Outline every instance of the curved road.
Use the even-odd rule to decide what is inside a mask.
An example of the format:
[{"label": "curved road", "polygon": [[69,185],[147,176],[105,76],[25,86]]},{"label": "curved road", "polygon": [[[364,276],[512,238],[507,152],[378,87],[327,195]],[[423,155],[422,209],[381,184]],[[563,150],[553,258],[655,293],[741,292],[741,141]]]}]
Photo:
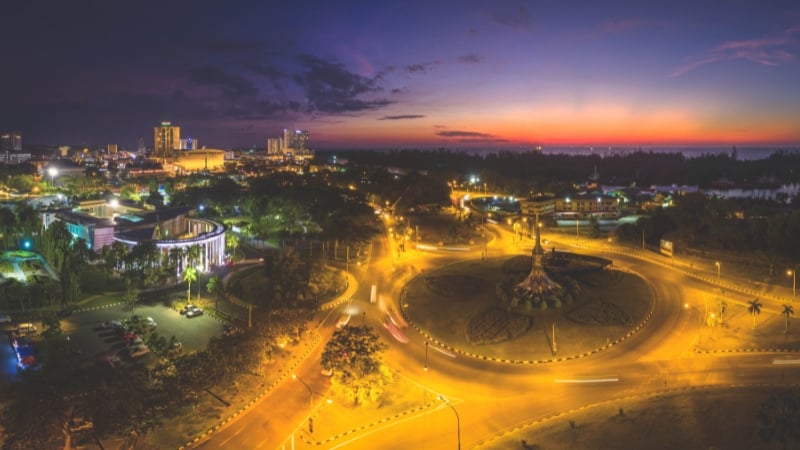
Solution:
[{"label": "curved road", "polygon": [[[636,272],[650,283],[656,300],[652,317],[642,330],[619,344],[592,356],[557,363],[516,365],[490,362],[463,356],[451,358],[429,349],[427,353],[428,371],[423,370],[426,359],[425,338],[410,328],[406,331],[411,342],[400,345],[380,324],[386,314],[369,301],[371,284],[379,286],[383,301],[397,309],[402,288],[408,280],[422,271],[467,258],[480,258],[483,248],[461,252],[423,252],[415,250],[401,252],[385,237],[374,244],[369,270],[360,274],[360,284],[349,307],[356,312],[353,322],[364,321],[377,330],[389,347],[383,359],[397,374],[430,391],[427,407],[413,413],[350,433],[321,445],[309,444],[300,438],[304,433],[310,408],[319,407],[320,396],[329,388],[329,379],[319,373],[319,358],[323,345],[332,333],[339,311],[329,311],[319,319],[320,338],[309,355],[294,370],[309,387],[287,378],[255,405],[196,446],[200,448],[241,449],[341,448],[354,449],[431,449],[456,448],[460,437],[461,448],[490,447],[496,438],[542,419],[589,405],[632,396],[643,396],[667,390],[719,385],[781,383],[797,374],[796,366],[776,366],[770,354],[697,356],[692,350],[699,336],[700,305],[712,298],[714,286],[695,277],[650,261],[620,253],[610,254],[616,267]],[[492,237],[488,245],[489,256],[531,252],[500,226],[488,226]],[[362,423],[350,423],[347,417],[338,417],[338,428],[345,430],[362,427]],[[729,292],[726,301],[744,302],[746,298]],[[602,249],[582,248],[577,251],[585,253],[602,253]],[[562,249],[575,243],[566,241],[553,243]]]}]

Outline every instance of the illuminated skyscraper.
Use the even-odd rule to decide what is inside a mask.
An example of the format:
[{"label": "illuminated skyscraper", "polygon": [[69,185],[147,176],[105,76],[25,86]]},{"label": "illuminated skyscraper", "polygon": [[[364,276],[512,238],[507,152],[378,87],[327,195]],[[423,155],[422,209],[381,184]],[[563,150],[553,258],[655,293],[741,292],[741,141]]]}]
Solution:
[{"label": "illuminated skyscraper", "polygon": [[283,152],[283,138],[278,137],[276,138],[267,138],[267,153],[270,155],[281,155]]},{"label": "illuminated skyscraper", "polygon": [[162,122],[160,126],[154,128],[154,153],[156,157],[170,157],[174,156],[175,151],[180,148],[180,127],[171,125],[171,122]]},{"label": "illuminated skyscraper", "polygon": [[284,134],[283,143],[285,152],[290,152],[296,155],[304,155],[309,153],[308,140],[309,142],[309,135],[308,131],[302,130],[295,130],[293,131],[284,129]]}]

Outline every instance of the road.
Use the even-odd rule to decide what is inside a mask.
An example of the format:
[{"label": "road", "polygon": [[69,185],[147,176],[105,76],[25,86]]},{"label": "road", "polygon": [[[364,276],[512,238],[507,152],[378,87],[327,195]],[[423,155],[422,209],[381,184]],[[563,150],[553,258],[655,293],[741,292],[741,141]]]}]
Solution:
[{"label": "road", "polygon": [[[319,319],[318,331],[323,337],[317,346],[295,370],[309,387],[288,377],[259,402],[199,444],[199,448],[241,449],[337,448],[358,449],[431,449],[456,448],[460,438],[461,448],[490,447],[493,439],[542,419],[590,405],[635,396],[645,396],[669,390],[740,384],[782,383],[797,376],[800,365],[775,365],[773,354],[699,356],[691,351],[700,335],[699,319],[705,302],[713,295],[714,286],[681,270],[674,270],[660,262],[618,252],[611,246],[570,248],[581,253],[601,253],[613,259],[615,268],[632,271],[649,281],[655,300],[653,315],[644,328],[616,346],[592,356],[552,364],[516,365],[491,362],[463,356],[452,358],[425,347],[425,337],[408,328],[408,344],[399,343],[380,325],[385,316],[381,304],[400,310],[401,290],[408,280],[424,271],[460,260],[480,258],[483,246],[467,251],[452,252],[408,250],[400,253],[388,235],[374,243],[370,265],[359,270],[359,287],[350,305],[342,305],[358,312],[352,321],[363,321],[375,328],[389,347],[384,356],[385,363],[408,380],[430,390],[431,405],[412,414],[367,427],[316,446],[299,438],[312,408],[322,407],[322,401],[331,381],[319,373],[319,356],[339,313],[331,310]],[[487,226],[490,236],[487,255],[529,254],[532,242],[517,239],[504,226]],[[559,239],[549,235],[550,245],[562,249],[575,246],[575,239]],[[342,431],[362,426],[344,416],[336,418]],[[379,286],[381,302],[369,304],[370,290],[372,284]],[[747,297],[731,292],[727,298],[733,302],[744,302]]]}]

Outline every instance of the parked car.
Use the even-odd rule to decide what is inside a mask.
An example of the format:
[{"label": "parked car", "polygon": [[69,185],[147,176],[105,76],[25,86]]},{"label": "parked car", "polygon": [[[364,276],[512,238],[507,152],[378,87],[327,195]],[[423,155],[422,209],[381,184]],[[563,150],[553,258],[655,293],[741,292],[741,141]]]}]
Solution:
[{"label": "parked car", "polygon": [[240,334],[244,331],[240,328],[230,324],[226,324],[224,327],[224,335],[229,336],[235,336]]},{"label": "parked car", "polygon": [[185,313],[186,318],[190,318],[202,315],[204,314],[203,310],[197,307],[193,307],[193,308],[189,310]]},{"label": "parked car", "polygon": [[20,323],[17,327],[17,331],[16,329],[17,334],[22,335],[27,335],[36,333],[37,329],[36,326],[31,323]]},{"label": "parked car", "polygon": [[141,357],[151,352],[150,351],[148,347],[143,344],[140,345],[128,347],[128,351],[130,356],[133,358]]},{"label": "parked car", "polygon": [[11,318],[9,315],[1,314],[0,315],[0,324],[3,323],[11,323]]},{"label": "parked car", "polygon": [[130,346],[132,341],[133,342],[137,341],[141,342],[141,338],[137,335],[133,333],[129,333],[122,336],[122,340],[123,342],[126,346]]},{"label": "parked car", "polygon": [[132,328],[137,329],[137,327],[144,327],[152,331],[157,327],[157,324],[152,317],[147,317],[135,315],[129,319],[130,325],[131,323]]},{"label": "parked car", "polygon": [[112,329],[117,330],[122,328],[123,326],[121,322],[117,320],[108,320],[110,321],[105,321],[101,324],[102,328],[108,329]]},{"label": "parked car", "polygon": [[169,347],[166,352],[168,356],[174,356],[179,354],[183,351],[183,347],[181,342],[177,341],[174,341]]},{"label": "parked car", "polygon": [[184,315],[189,311],[193,309],[197,308],[197,306],[192,304],[187,304],[179,310],[180,315]]}]

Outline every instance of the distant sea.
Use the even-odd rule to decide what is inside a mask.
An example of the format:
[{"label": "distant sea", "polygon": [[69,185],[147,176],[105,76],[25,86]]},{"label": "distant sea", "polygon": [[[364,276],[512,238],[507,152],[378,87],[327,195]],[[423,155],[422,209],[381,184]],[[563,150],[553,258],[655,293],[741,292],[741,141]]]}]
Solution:
[{"label": "distant sea", "polygon": [[[587,155],[595,154],[604,157],[630,154],[640,151],[658,153],[681,153],[689,159],[706,155],[731,154],[734,146],[705,146],[701,147],[683,146],[639,147],[616,147],[560,146],[548,147],[542,146],[542,154],[564,154]],[[800,147],[796,146],[777,147],[742,147],[736,146],[737,159],[744,160],[751,160],[764,159],[778,151],[786,151],[792,153],[800,153]]]}]

